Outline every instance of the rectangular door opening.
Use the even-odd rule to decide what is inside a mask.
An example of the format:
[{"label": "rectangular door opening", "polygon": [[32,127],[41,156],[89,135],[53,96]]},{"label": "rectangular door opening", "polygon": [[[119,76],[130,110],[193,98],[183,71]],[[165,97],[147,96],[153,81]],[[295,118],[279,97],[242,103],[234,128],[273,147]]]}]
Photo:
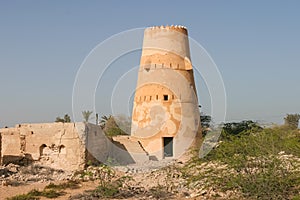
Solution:
[{"label": "rectangular door opening", "polygon": [[163,137],[164,153],[164,157],[173,157],[173,137]]}]

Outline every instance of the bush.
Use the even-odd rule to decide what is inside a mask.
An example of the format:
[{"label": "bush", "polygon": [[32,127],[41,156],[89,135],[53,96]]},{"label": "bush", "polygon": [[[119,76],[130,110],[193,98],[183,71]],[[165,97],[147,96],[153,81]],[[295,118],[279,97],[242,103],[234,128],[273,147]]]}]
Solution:
[{"label": "bush", "polygon": [[103,185],[99,185],[95,191],[94,192],[94,196],[99,197],[103,197],[101,198],[106,197],[104,198],[111,197],[115,197],[119,192],[120,185],[111,183],[109,184]]},{"label": "bush", "polygon": [[226,138],[233,136],[237,136],[239,137],[243,135],[248,135],[252,132],[258,132],[262,130],[262,126],[261,128],[257,123],[250,120],[246,120],[239,122],[235,122],[227,123],[223,124],[222,131],[222,135],[223,139]]},{"label": "bush", "polygon": [[41,199],[38,197],[55,198],[56,198],[65,194],[64,192],[58,192],[55,190],[51,189],[49,190],[45,189],[41,191],[35,189],[33,190],[32,190],[26,194],[18,195],[7,199],[10,200],[36,200]]},{"label": "bush", "polygon": [[219,166],[224,165],[227,167],[218,169],[215,167],[205,171],[205,173],[193,173],[196,175],[187,175],[191,183],[205,179],[212,187],[216,187],[223,191],[239,191],[247,199],[284,199],[299,195],[298,191],[300,188],[300,143],[298,132],[285,127],[278,127],[261,130],[259,132],[251,131],[247,134],[240,134],[237,136],[231,136],[222,141],[219,146],[211,151],[207,156],[202,159],[194,159],[189,165],[190,168],[201,166],[205,163],[219,163]]},{"label": "bush", "polygon": [[300,116],[299,114],[287,114],[288,115],[284,118],[285,122],[285,125],[293,129],[297,129],[298,127]]},{"label": "bush", "polygon": [[126,183],[127,182],[132,178],[128,176],[117,177],[115,172],[112,168],[106,165],[102,165],[98,168],[97,173],[97,179],[99,180],[99,184],[97,188],[92,192],[92,197],[97,197],[101,199],[104,198],[131,197],[133,195],[126,189],[128,189]]},{"label": "bush", "polygon": [[40,191],[35,189],[33,190],[32,190],[26,194],[18,195],[7,199],[10,200],[36,200],[41,199],[38,197],[55,198],[56,198],[65,194],[62,190],[70,188],[70,189],[74,189],[79,188],[79,182],[75,181],[69,181],[64,183],[58,184],[51,183],[44,188],[44,190]]},{"label": "bush", "polygon": [[7,198],[7,200],[37,200],[40,198],[31,195],[29,194],[20,194],[22,195],[18,195],[10,198]]},{"label": "bush", "polygon": [[[107,118],[106,119],[105,124],[103,121],[103,125],[102,125],[104,133],[109,137],[111,137],[119,135],[128,135],[129,132],[130,134],[130,122],[128,122],[128,119],[124,117],[115,117],[111,116]],[[117,120],[118,122],[118,123],[116,122]]]},{"label": "bush", "polygon": [[60,122],[67,123],[71,122],[71,119],[69,115],[67,113],[66,115],[65,113],[64,118],[56,117],[55,123],[56,122]]},{"label": "bush", "polygon": [[64,183],[58,184],[51,183],[44,188],[46,189],[60,190],[69,189],[75,189],[79,188],[79,183],[80,182],[71,180],[69,181]]}]

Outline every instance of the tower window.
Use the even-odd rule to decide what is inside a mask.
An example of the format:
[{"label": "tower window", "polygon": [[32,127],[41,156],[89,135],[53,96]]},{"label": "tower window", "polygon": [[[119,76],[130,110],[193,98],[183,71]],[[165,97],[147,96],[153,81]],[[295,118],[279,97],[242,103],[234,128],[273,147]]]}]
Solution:
[{"label": "tower window", "polygon": [[156,95],[156,100],[158,100],[158,95]]},{"label": "tower window", "polygon": [[168,101],[168,95],[163,95],[163,97],[164,101]]},{"label": "tower window", "polygon": [[152,96],[150,96],[150,102],[152,100]]},{"label": "tower window", "polygon": [[144,68],[148,73],[150,69],[150,66],[145,66]]}]

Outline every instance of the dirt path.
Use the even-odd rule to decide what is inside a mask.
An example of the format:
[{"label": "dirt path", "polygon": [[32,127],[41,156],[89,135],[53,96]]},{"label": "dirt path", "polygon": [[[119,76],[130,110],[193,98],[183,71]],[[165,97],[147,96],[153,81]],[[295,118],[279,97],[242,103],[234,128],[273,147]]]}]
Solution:
[{"label": "dirt path", "polygon": [[25,194],[34,189],[38,189],[42,190],[48,183],[30,183],[32,184],[28,184],[16,186],[0,186],[0,200],[5,200],[6,198],[14,196],[20,194]]},{"label": "dirt path", "polygon": [[[35,183],[17,186],[0,186],[0,200],[6,200],[6,198],[11,197],[22,194],[25,194],[34,189],[43,190],[45,186],[49,184],[51,182],[47,182],[45,183]],[[72,196],[73,196],[84,193],[84,191],[90,190],[94,190],[97,186],[99,182],[92,181],[89,181],[85,182],[81,182],[78,189],[67,189],[63,190],[66,194],[62,196],[55,198],[55,200],[65,200]],[[150,198],[146,196],[144,197],[133,197],[127,199],[129,200],[133,200],[148,199]],[[183,197],[179,195],[177,197],[177,195],[170,198],[173,199],[180,200],[184,200],[188,198],[187,197]],[[203,199],[199,197],[195,197],[193,198],[189,198],[187,199],[193,200],[199,200]],[[40,196],[40,200],[49,200],[49,198],[41,197]],[[57,181],[52,183],[58,184],[63,182],[61,181]],[[138,179],[141,178],[140,176]]]},{"label": "dirt path", "polygon": [[[47,183],[35,183],[17,186],[16,187],[12,186],[0,186],[0,200],[5,200],[6,198],[21,194],[25,194],[34,189],[43,190],[45,186],[49,184],[49,182]],[[54,199],[58,200],[64,200],[69,198],[69,197],[74,195],[83,193],[86,190],[92,190],[96,188],[97,187],[97,183],[93,181],[87,181],[89,182],[84,182],[80,183],[79,188],[75,189],[67,189],[63,191],[67,193],[65,195]],[[39,199],[44,200],[50,200],[47,198],[42,197]],[[62,183],[60,182],[62,181],[58,182],[53,182],[56,184]]]},{"label": "dirt path", "polygon": [[[93,181],[89,181],[87,182],[81,182],[79,186],[79,188],[75,189],[65,189],[64,192],[67,193],[63,196],[55,198],[57,200],[63,200],[67,199],[71,196],[73,196],[77,194],[80,194],[87,190],[92,190],[96,188],[98,184],[98,183]],[[42,197],[40,200],[49,200],[49,198]]]}]

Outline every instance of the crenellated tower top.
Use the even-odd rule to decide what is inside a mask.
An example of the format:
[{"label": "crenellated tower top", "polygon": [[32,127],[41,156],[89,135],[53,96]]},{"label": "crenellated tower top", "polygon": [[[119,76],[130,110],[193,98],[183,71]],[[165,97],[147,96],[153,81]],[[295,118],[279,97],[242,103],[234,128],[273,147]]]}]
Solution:
[{"label": "crenellated tower top", "polygon": [[140,65],[141,69],[146,68],[161,68],[184,69],[191,69],[190,56],[188,36],[188,32],[186,27],[179,25],[174,25],[168,26],[157,26],[146,28],[144,32],[144,37],[142,55]]},{"label": "crenellated tower top", "polygon": [[164,25],[160,26],[155,26],[146,28],[145,32],[159,30],[174,30],[182,33],[187,35],[188,33],[187,28],[185,26],[179,25],[174,25],[168,26],[170,25],[163,26]]}]

